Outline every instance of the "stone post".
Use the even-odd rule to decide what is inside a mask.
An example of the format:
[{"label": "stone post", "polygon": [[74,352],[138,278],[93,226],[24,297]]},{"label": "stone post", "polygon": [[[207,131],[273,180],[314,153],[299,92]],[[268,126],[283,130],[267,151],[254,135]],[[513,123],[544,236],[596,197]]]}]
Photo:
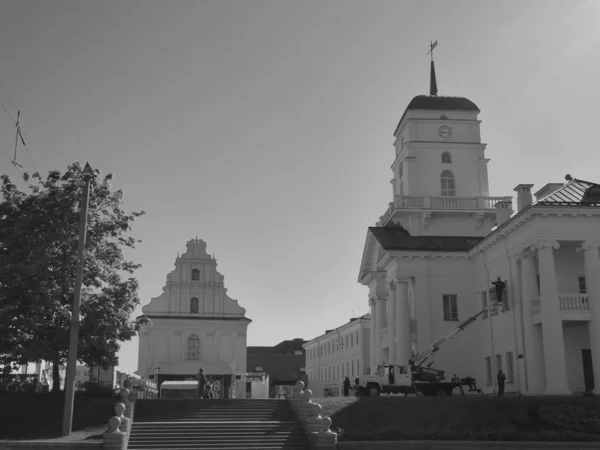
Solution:
[{"label": "stone post", "polygon": [[411,357],[411,332],[410,313],[408,301],[408,279],[404,278],[397,278],[396,283],[397,305],[396,317],[397,335],[397,358],[398,364],[407,365]]},{"label": "stone post", "polygon": [[331,450],[337,449],[337,434],[330,429],[332,422],[330,418],[326,416],[322,416],[321,429],[315,436],[314,441],[314,448],[318,450],[332,449]]},{"label": "stone post", "polygon": [[303,391],[303,396],[299,399],[299,403],[297,404],[298,416],[300,422],[304,423],[306,419],[310,418],[312,414],[312,404],[313,404],[311,400],[312,396],[312,392],[309,388]]},{"label": "stone post", "polygon": [[131,421],[126,417],[122,414],[125,410],[125,405],[122,403],[117,403],[114,407],[115,414],[120,420],[119,430],[124,433],[129,433],[131,426]]},{"label": "stone post", "polygon": [[294,417],[298,418],[298,407],[301,400],[304,396],[304,383],[301,381],[297,381],[290,399],[290,403],[292,411]]},{"label": "stone post", "polygon": [[109,418],[109,429],[104,433],[103,438],[103,449],[120,450],[127,450],[127,445],[126,434],[120,431],[119,428],[122,421],[116,416]]},{"label": "stone post", "polygon": [[313,441],[317,433],[321,430],[323,417],[321,415],[322,409],[321,405],[311,402],[312,413],[311,417],[307,418],[305,422],[305,430],[307,435],[311,441]]},{"label": "stone post", "polygon": [[571,393],[568,387],[562,319],[559,302],[554,257],[554,250],[560,247],[558,241],[540,241],[533,246],[538,252],[540,275],[540,298],[542,325],[542,335],[543,341],[546,385],[544,395],[566,395]]},{"label": "stone post", "polygon": [[131,420],[133,419],[133,413],[134,403],[129,400],[130,393],[128,388],[122,388],[119,393],[120,401],[125,407],[125,410],[123,415]]},{"label": "stone post", "polygon": [[588,325],[589,333],[589,339],[592,357],[592,363],[594,378],[594,393],[600,393],[600,256],[599,251],[600,245],[600,241],[586,241],[580,248],[584,253],[585,276],[588,299],[588,303],[591,319]]},{"label": "stone post", "polygon": [[389,285],[389,293],[388,297],[389,311],[388,327],[389,343],[389,364],[397,364],[402,362],[397,360],[396,343],[396,337],[397,321],[396,310],[397,306],[396,291],[396,284],[392,281]]},{"label": "stone post", "polygon": [[530,395],[540,395],[543,390],[543,369],[542,346],[540,340],[540,331],[537,326],[533,324],[533,307],[532,303],[538,296],[536,273],[534,255],[526,250],[521,256],[521,273],[523,316],[524,330],[525,364],[527,384],[527,393]]}]

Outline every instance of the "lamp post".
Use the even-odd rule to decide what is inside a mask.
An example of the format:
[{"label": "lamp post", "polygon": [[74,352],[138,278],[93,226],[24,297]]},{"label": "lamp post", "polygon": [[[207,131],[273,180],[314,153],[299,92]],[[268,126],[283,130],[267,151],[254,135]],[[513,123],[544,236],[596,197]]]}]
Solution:
[{"label": "lamp post", "polygon": [[72,314],[70,326],[70,334],[67,367],[65,379],[65,399],[63,417],[62,432],[63,436],[69,435],[72,430],[75,380],[77,359],[78,343],[80,324],[80,308],[82,281],[84,264],[86,235],[90,184],[94,174],[90,164],[86,163],[83,173],[84,184],[80,210],[78,254]]}]

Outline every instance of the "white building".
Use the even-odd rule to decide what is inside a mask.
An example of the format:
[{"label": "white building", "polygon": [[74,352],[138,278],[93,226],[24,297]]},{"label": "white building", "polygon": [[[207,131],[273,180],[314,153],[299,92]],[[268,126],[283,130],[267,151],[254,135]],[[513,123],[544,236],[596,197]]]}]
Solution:
[{"label": "white building", "polygon": [[600,383],[600,185],[579,180],[548,184],[538,191],[534,203],[528,183],[516,186],[518,211],[512,218],[512,197],[489,197],[486,146],[481,140],[477,106],[467,98],[419,95],[409,103],[395,131],[392,202],[375,227],[368,228],[358,281],[369,288],[369,302],[373,319],[370,365],[372,369],[381,362],[406,364],[413,352],[421,351],[485,306],[494,281],[499,277],[506,283],[503,307],[463,331],[442,346],[432,359],[436,368],[445,370],[447,375],[474,376],[486,393],[494,390],[497,370],[501,368],[507,376],[506,390],[528,394],[563,394],[591,390]]},{"label": "white building", "polygon": [[[187,251],[175,260],[175,269],[169,274],[161,295],[152,299],[141,311],[152,322],[141,331],[139,339],[138,374],[154,380],[154,372],[158,371],[158,382],[169,381],[193,380],[201,367],[220,389],[220,397],[227,397],[234,370],[246,371],[246,334],[250,319],[245,317],[246,310],[226,294],[227,290],[224,286],[224,278],[217,270],[216,260],[207,254],[205,241],[194,239],[187,242]],[[245,383],[238,380],[235,386],[237,397],[245,396]]]},{"label": "white building", "polygon": [[309,341],[303,345],[306,352],[306,372],[310,386],[318,384],[329,390],[334,395],[339,395],[342,384],[346,376],[350,378],[352,385],[354,385],[354,378],[369,373],[370,350],[371,352],[370,338],[371,316],[368,314],[352,319],[344,325],[332,330],[327,330],[324,334]]}]

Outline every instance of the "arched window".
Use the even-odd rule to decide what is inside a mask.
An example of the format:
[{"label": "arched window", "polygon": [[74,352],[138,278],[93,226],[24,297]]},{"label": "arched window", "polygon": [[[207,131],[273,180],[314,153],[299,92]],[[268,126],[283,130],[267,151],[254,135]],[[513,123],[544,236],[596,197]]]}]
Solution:
[{"label": "arched window", "polygon": [[451,197],[455,196],[455,182],[453,173],[449,170],[444,170],[441,174],[441,195],[445,197]]},{"label": "arched window", "polygon": [[198,335],[193,334],[188,337],[187,356],[187,360],[199,360],[200,346],[200,341]]},{"label": "arched window", "polygon": [[199,311],[199,302],[198,298],[194,297],[191,299],[190,306],[190,312],[193,313],[198,313]]},{"label": "arched window", "polygon": [[441,158],[442,163],[452,163],[452,161],[451,156],[449,152],[446,151],[442,153]]},{"label": "arched window", "polygon": [[192,272],[192,280],[199,280],[199,276],[200,274],[199,269],[193,269]]}]

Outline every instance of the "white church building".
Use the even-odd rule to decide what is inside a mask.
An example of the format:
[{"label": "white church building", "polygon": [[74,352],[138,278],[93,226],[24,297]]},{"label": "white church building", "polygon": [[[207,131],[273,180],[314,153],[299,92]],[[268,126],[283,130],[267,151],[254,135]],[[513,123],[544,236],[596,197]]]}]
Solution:
[{"label": "white church building", "polygon": [[[247,328],[251,320],[245,317],[246,310],[227,295],[227,290],[224,286],[224,277],[217,270],[217,261],[206,252],[206,243],[198,238],[187,241],[187,251],[175,260],[175,269],[169,273],[161,295],[154,298],[142,308],[143,315],[150,319],[150,324],[145,326],[139,336],[138,374],[158,382],[195,380],[200,367],[215,384],[219,397],[228,398],[234,373],[240,370],[245,373],[247,353]],[[236,397],[245,397],[246,383],[238,380],[235,385]]]},{"label": "white church building", "polygon": [[566,183],[548,183],[532,196],[531,183],[516,186],[517,210],[513,216],[512,197],[492,197],[488,189],[488,161],[480,133],[479,108],[470,100],[460,97],[438,96],[432,61],[432,89],[430,95],[419,95],[409,103],[395,131],[392,202],[376,225],[368,229],[358,281],[367,287],[371,318],[370,370],[383,363],[407,364],[412,354],[423,350],[455,328],[459,323],[482,310],[495,292],[492,283],[499,278],[506,283],[502,304],[444,344],[432,357],[433,367],[446,371],[447,378],[474,376],[485,393],[494,393],[497,372],[500,368],[506,376],[506,392],[516,392],[526,395],[579,393],[600,387],[600,185],[566,176]]}]

